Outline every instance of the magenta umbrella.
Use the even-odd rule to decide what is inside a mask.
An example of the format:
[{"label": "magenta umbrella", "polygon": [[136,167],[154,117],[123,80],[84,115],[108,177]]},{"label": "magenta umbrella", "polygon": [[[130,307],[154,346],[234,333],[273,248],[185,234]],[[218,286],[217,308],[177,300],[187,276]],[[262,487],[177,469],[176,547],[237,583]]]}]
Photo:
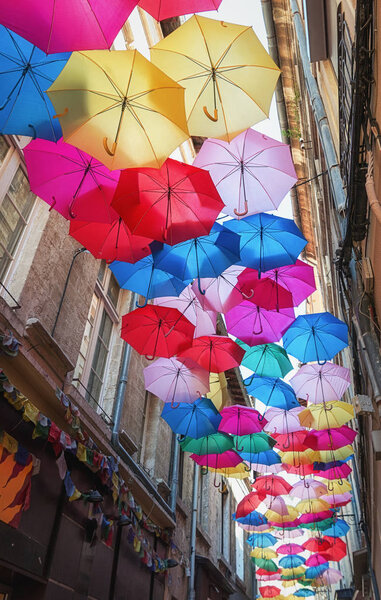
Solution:
[{"label": "magenta umbrella", "polygon": [[[272,407],[266,410],[266,415],[267,423],[264,427],[265,431],[276,433],[287,434],[305,429],[305,428],[301,426],[298,416],[303,409],[303,407],[298,407],[288,410],[286,410]],[[286,447],[285,444],[282,446]]]},{"label": "magenta umbrella", "polygon": [[206,294],[201,294],[199,290],[198,282],[196,281],[192,284],[192,288],[200,302],[204,310],[211,310],[220,313],[225,314],[234,307],[242,302],[243,298],[242,294],[237,286],[238,282],[238,275],[243,271],[244,267],[235,265],[225,270],[221,275],[215,278],[200,278],[200,287]]},{"label": "magenta umbrella", "polygon": [[317,431],[318,430],[313,430],[309,431],[305,438],[304,442],[305,446],[317,451],[320,450],[333,450],[341,448],[347,445],[351,445],[356,437],[357,436],[357,432],[351,428],[345,425],[338,428],[325,429]]},{"label": "magenta umbrella", "polygon": [[202,309],[200,301],[194,292],[191,286],[189,284],[181,293],[179,297],[167,297],[157,298],[153,301],[155,305],[164,306],[175,308],[191,322],[195,327],[195,331],[194,336],[195,338],[207,335],[212,335],[216,333],[217,312]]},{"label": "magenta umbrella", "polygon": [[291,324],[295,319],[294,311],[290,308],[277,311],[270,311],[255,305],[247,300],[245,300],[230,310],[226,315],[226,323],[227,331],[247,344],[251,346],[279,341]]},{"label": "magenta umbrella", "polygon": [[[342,480],[347,478],[352,471],[352,468],[346,463],[342,463],[344,464],[339,464],[329,469],[323,471],[319,470],[314,471],[314,474],[319,477],[331,480],[337,480],[335,479]],[[330,488],[328,483],[328,485],[328,491]]]},{"label": "magenta umbrella", "polygon": [[[322,556],[323,555],[317,554],[313,554],[306,560],[305,565],[309,567],[314,567],[327,563],[327,559]],[[301,551],[304,551],[303,547]]]},{"label": "magenta umbrella", "polygon": [[49,0],[27,0],[22,2],[2,1],[0,5],[0,23],[26,39],[48,54],[66,52],[77,50],[106,49],[110,48],[116,36],[137,4],[138,0],[83,0],[67,0],[63,1]]},{"label": "magenta umbrella", "polygon": [[206,140],[194,162],[196,166],[209,170],[215,184],[225,205],[224,212],[235,218],[276,209],[287,193],[296,182],[297,178],[290,152],[289,145],[270,138],[252,129],[248,129],[233,139],[230,144],[221,140],[211,139]]},{"label": "magenta umbrella", "polygon": [[295,543],[288,543],[280,546],[275,550],[280,554],[290,555],[302,553],[306,550],[300,545]]},{"label": "magenta umbrella", "polygon": [[154,17],[158,21],[169,18],[199,12],[217,10],[222,0],[140,0],[139,5],[142,8]]},{"label": "magenta umbrella", "polygon": [[261,432],[267,420],[263,420],[259,412],[253,408],[239,405],[233,405],[223,408],[220,412],[222,419],[219,425],[219,431],[232,434],[236,436],[241,436]]},{"label": "magenta umbrella", "polygon": [[350,373],[349,369],[330,362],[327,362],[322,365],[315,363],[303,365],[294,376],[290,379],[290,383],[294,389],[296,396],[308,400],[309,403],[319,403],[340,400],[351,383]]},{"label": "magenta umbrella", "polygon": [[24,150],[25,158],[31,190],[53,208],[67,219],[78,219],[78,221],[106,222],[110,223],[118,220],[118,215],[110,205],[120,176],[120,171],[111,171],[96,159],[75,147],[66,143],[61,139],[56,143],[41,139],[31,140]]}]

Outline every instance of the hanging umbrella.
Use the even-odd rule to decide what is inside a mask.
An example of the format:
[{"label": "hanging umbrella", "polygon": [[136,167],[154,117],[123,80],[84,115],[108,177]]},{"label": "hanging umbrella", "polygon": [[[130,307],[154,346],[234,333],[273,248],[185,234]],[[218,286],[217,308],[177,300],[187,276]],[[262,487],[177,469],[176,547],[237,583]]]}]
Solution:
[{"label": "hanging umbrella", "polygon": [[213,403],[217,410],[221,410],[227,400],[227,381],[224,373],[210,373],[209,383],[210,387],[210,391],[206,395]]},{"label": "hanging umbrella", "polygon": [[[314,468],[314,474],[323,478],[331,480],[339,480],[339,484],[348,477],[352,470],[345,462],[341,461],[334,461],[336,462],[326,464],[322,463],[315,463]],[[322,466],[329,467],[322,471]],[[330,484],[327,485],[329,492],[330,490]]]},{"label": "hanging umbrella", "polygon": [[183,451],[195,453],[200,456],[215,454],[221,454],[229,450],[232,450],[234,445],[231,437],[225,434],[218,432],[196,439],[189,437],[187,437],[180,441]]},{"label": "hanging umbrella", "polygon": [[318,566],[308,568],[305,573],[305,577],[309,579],[315,579],[318,577],[325,571],[329,568],[329,563],[327,562]]},{"label": "hanging umbrella", "polygon": [[252,379],[251,384],[247,386],[248,393],[252,395],[266,405],[266,407],[270,406],[281,409],[288,410],[300,406],[297,400],[294,392],[292,388],[280,378],[258,376],[257,374]]},{"label": "hanging umbrella", "polygon": [[334,450],[353,443],[353,442],[357,435],[357,432],[351,428],[345,425],[338,428],[325,429],[317,431],[313,430],[308,433],[305,438],[305,445],[315,450]]},{"label": "hanging umbrella", "polygon": [[330,547],[330,543],[324,538],[318,537],[314,537],[305,541],[302,545],[304,549],[309,551],[312,552],[316,552],[321,553],[321,551],[325,551],[326,550]]},{"label": "hanging umbrella", "polygon": [[250,27],[226,23],[194,15],[151,49],[151,58],[152,62],[185,88],[186,113],[190,134],[196,136],[205,136],[219,138],[229,141],[243,131],[267,117],[273,92],[280,72]]},{"label": "hanging umbrella", "polygon": [[303,536],[304,534],[305,533],[303,529],[295,529],[291,530],[275,530],[271,532],[279,539],[295,539],[295,538]]},{"label": "hanging umbrella", "polygon": [[204,311],[199,300],[193,291],[192,287],[189,284],[180,294],[178,297],[162,297],[154,300],[155,305],[170,307],[178,309],[195,327],[194,337],[200,337],[206,335],[212,335],[216,333],[217,312],[205,310]]},{"label": "hanging umbrella", "polygon": [[204,142],[194,162],[195,165],[209,171],[225,205],[223,212],[234,218],[266,211],[277,209],[280,203],[297,180],[289,146],[252,129],[248,129],[232,140],[230,144],[216,139],[209,139]]},{"label": "hanging umbrella", "polygon": [[268,435],[262,432],[243,435],[234,435],[235,445],[239,452],[251,454],[265,452],[272,449],[275,441]]},{"label": "hanging umbrella", "polygon": [[325,586],[332,585],[333,585],[339,582],[343,577],[342,573],[339,570],[331,568],[328,568],[322,573],[318,575],[316,579],[317,579],[320,584]]},{"label": "hanging umbrella", "polygon": [[[252,370],[257,376],[280,377],[284,377],[293,367],[284,349],[280,346],[276,344],[267,344],[250,347],[239,340],[236,342],[246,351],[242,361],[242,365]],[[254,375],[244,381],[246,386],[251,386]]]},{"label": "hanging umbrella", "polygon": [[302,598],[311,597],[315,595],[315,592],[312,590],[307,588],[305,589],[300,589],[294,592],[294,595]]},{"label": "hanging umbrella", "polygon": [[256,473],[260,473],[266,475],[279,473],[283,471],[283,464],[279,463],[268,465],[266,464],[256,463],[252,460],[248,461],[250,462],[246,461],[247,466]]},{"label": "hanging umbrella", "polygon": [[335,538],[341,537],[346,535],[350,529],[349,525],[342,519],[338,519],[333,522],[331,526],[324,531],[325,535],[330,537]]},{"label": "hanging umbrella", "polygon": [[251,492],[244,497],[237,505],[236,514],[237,517],[244,517],[253,511],[257,509],[267,495],[263,492]]},{"label": "hanging umbrella", "polygon": [[306,561],[306,566],[310,567],[314,567],[327,563],[327,559],[323,556],[319,554],[312,554]]},{"label": "hanging umbrella", "polygon": [[264,500],[264,504],[268,509],[273,511],[279,514],[280,515],[287,515],[288,513],[288,508],[286,503],[282,496],[272,497],[274,496],[266,496]]},{"label": "hanging umbrella", "polygon": [[[195,401],[204,393],[209,390],[209,373],[198,365],[189,359],[180,361],[175,358],[160,358],[143,370],[145,386],[146,390],[152,393],[165,402],[169,402],[173,408],[175,402],[180,403],[185,402],[189,403]],[[206,405],[211,406],[209,401]]]},{"label": "hanging umbrella", "polygon": [[310,403],[317,403],[340,400],[350,385],[351,382],[349,369],[333,363],[327,362],[323,365],[315,364],[306,364],[301,367],[296,374],[290,379],[290,383],[294,389],[297,396],[306,400]]},{"label": "hanging umbrella", "polygon": [[143,169],[127,169],[122,171],[112,204],[113,207],[124,220],[132,233],[149,237],[158,241],[173,245],[203,235],[208,235],[218,215],[223,208],[223,204],[213,183],[208,173],[191,165],[179,162],[172,159],[167,159],[160,169],[149,168]]},{"label": "hanging umbrella", "polygon": [[3,1],[0,5],[0,22],[28,40],[49,54],[80,50],[105,49],[110,48],[116,36],[137,4],[137,0],[114,0],[111,5],[105,0],[69,0],[64,3],[48,2],[40,2],[36,0],[29,0],[21,5]]},{"label": "hanging umbrella", "polygon": [[[61,137],[62,131],[59,122],[54,118],[55,110],[49,99],[43,92],[49,84],[53,83],[56,78],[64,67],[70,56],[68,53],[48,56],[35,46],[4,27],[0,24],[0,81],[1,85],[0,100],[0,133],[30,136],[56,141]],[[0,8],[0,16],[6,6],[17,13],[12,2],[3,2]],[[24,8],[19,13],[24,13]],[[0,20],[3,24],[6,20]]]},{"label": "hanging umbrella", "polygon": [[159,21],[173,17],[196,13],[200,12],[217,10],[220,5],[222,0],[159,0],[139,0],[139,6],[150,14],[158,21]]},{"label": "hanging umbrella", "polygon": [[111,171],[96,159],[60,139],[55,143],[41,139],[34,139],[24,149],[24,155],[31,189],[34,193],[67,219],[77,219],[81,221],[103,222],[111,223],[115,221],[118,215],[110,206],[120,175],[120,171]]},{"label": "hanging umbrella", "polygon": [[299,501],[295,508],[301,513],[314,514],[329,510],[329,505],[320,498],[310,498]]},{"label": "hanging umbrella", "polygon": [[254,547],[258,547],[265,548],[274,545],[277,541],[276,537],[269,533],[254,533],[249,536],[246,541],[250,545]]},{"label": "hanging umbrella", "polygon": [[283,340],[283,344],[288,353],[297,358],[303,362],[318,361],[319,365],[323,361],[330,359],[348,345],[348,328],[346,324],[327,312],[311,314],[301,315],[300,314],[284,335]]},{"label": "hanging umbrella", "polygon": [[168,358],[177,354],[192,344],[194,328],[192,324],[175,309],[170,308],[158,307],[149,305],[135,310],[123,316],[122,321],[121,337],[136,350],[139,354],[147,356],[148,355],[152,358],[161,356]]},{"label": "hanging umbrella", "polygon": [[277,311],[268,311],[256,305],[247,300],[245,300],[233,308],[227,313],[225,318],[227,331],[241,340],[251,346],[279,341],[284,333],[295,319],[294,309],[284,309]]},{"label": "hanging umbrella", "polygon": [[265,213],[260,213],[240,220],[231,220],[224,223],[225,227],[240,235],[240,247],[241,259],[238,264],[258,270],[258,278],[265,271],[286,265],[294,264],[298,256],[305,246],[307,242],[292,220]]},{"label": "hanging umbrella", "polygon": [[237,522],[243,525],[247,525],[254,526],[263,525],[267,524],[267,519],[263,514],[258,512],[255,510],[243,517],[238,517],[234,512],[231,518]]},{"label": "hanging umbrella", "polygon": [[239,273],[244,269],[240,266],[232,265],[217,277],[207,278],[202,278],[200,281],[201,290],[206,293],[201,294],[198,287],[198,280],[192,284],[192,288],[199,300],[204,310],[210,310],[224,314],[236,305],[241,303],[243,298],[241,291],[237,288],[238,277]]},{"label": "hanging umbrella", "polygon": [[304,548],[301,545],[293,543],[286,543],[288,544],[284,544],[277,548],[277,550],[278,554],[293,555],[298,554],[304,552]]},{"label": "hanging umbrella", "polygon": [[246,447],[247,442],[252,442],[254,452],[256,447],[254,438],[246,439],[244,443],[246,446],[242,446],[240,436],[248,436],[251,434],[257,434],[261,432],[264,424],[262,421],[260,413],[253,408],[240,405],[234,405],[223,408],[221,411],[222,420],[219,426],[219,430],[239,437],[239,446],[242,447]]},{"label": "hanging umbrella", "polygon": [[112,51],[99,50],[73,53],[66,66],[47,92],[58,114],[62,128],[65,141],[93,155],[110,169],[121,169],[131,167],[152,167],[159,168],[174,149],[188,138],[184,107],[184,90],[135,50]]},{"label": "hanging umbrella", "polygon": [[316,521],[312,521],[309,523],[305,522],[303,526],[305,529],[317,532],[322,532],[326,530],[332,526],[333,522],[333,518],[327,518],[325,519]]},{"label": "hanging umbrella", "polygon": [[[70,222],[69,234],[91,252],[96,259],[103,259],[109,262],[117,260],[126,261],[120,264],[135,263],[146,257],[150,254],[149,244],[152,240],[138,236],[132,235],[121,219],[116,219],[112,223],[92,222],[86,222],[75,219]],[[178,285],[183,285],[180,281]]]},{"label": "hanging umbrella", "polygon": [[198,464],[205,469],[202,473],[207,472],[209,467],[215,469],[221,469],[234,467],[238,465],[242,461],[238,454],[232,450],[228,450],[224,452],[217,454],[209,454],[201,455],[193,454],[189,457],[193,460]]},{"label": "hanging umbrella", "polygon": [[283,465],[291,465],[295,467],[299,467],[305,465],[313,465],[314,461],[318,458],[318,453],[315,452],[309,449],[302,452],[289,451],[285,452],[281,451],[279,452]]},{"label": "hanging umbrella", "polygon": [[271,598],[275,597],[279,595],[281,591],[280,588],[273,586],[261,586],[263,587],[259,587],[259,591],[262,597],[265,598]]},{"label": "hanging umbrella", "polygon": [[347,492],[344,492],[344,494],[325,494],[319,497],[330,505],[330,508],[338,508],[341,506],[345,506],[348,504],[353,501],[352,495]]},{"label": "hanging umbrella", "polygon": [[325,480],[323,479],[322,483],[326,485],[330,492],[334,494],[343,494],[341,493],[349,492],[352,488],[350,482],[345,480],[341,481],[333,481]]},{"label": "hanging umbrella", "polygon": [[190,358],[209,371],[215,373],[219,373],[240,365],[244,352],[233,340],[226,336],[216,336],[204,336],[194,339],[192,346],[180,353],[179,357]]},{"label": "hanging umbrella", "polygon": [[270,509],[266,511],[265,515],[268,521],[272,523],[280,525],[282,524],[287,527],[286,523],[292,522],[298,518],[298,512],[293,506],[286,505],[288,510],[284,514],[280,514]]},{"label": "hanging umbrella", "polygon": [[266,570],[262,570],[264,574],[259,574],[259,568],[256,573],[256,579],[259,581],[274,581],[279,580],[279,575],[276,573],[267,572]]},{"label": "hanging umbrella", "polygon": [[255,564],[257,566],[264,569],[269,572],[274,572],[274,573],[278,571],[278,568],[276,564],[273,560],[269,559],[259,558],[252,557],[251,559]]},{"label": "hanging umbrella", "polygon": [[295,569],[304,564],[306,560],[306,559],[300,556],[296,555],[290,555],[284,557],[279,560],[279,564],[282,568],[289,569]]},{"label": "hanging umbrella", "polygon": [[284,580],[296,580],[301,579],[304,577],[305,573],[305,569],[301,566],[300,567],[296,567],[287,569],[288,568],[283,568],[282,571],[281,579]]},{"label": "hanging umbrella", "polygon": [[289,473],[297,475],[301,478],[305,478],[310,475],[315,473],[314,470],[314,464],[310,464],[307,460],[304,464],[299,463],[295,464],[290,464],[282,463],[283,468]]},{"label": "hanging umbrella", "polygon": [[305,479],[294,484],[290,493],[291,497],[299,498],[303,500],[313,498],[317,498],[321,496],[327,492],[327,486],[320,482],[313,479]]},{"label": "hanging umbrella", "polygon": [[304,442],[307,432],[305,431],[298,431],[287,434],[272,433],[272,437],[277,441],[275,447],[281,450],[286,451],[301,452],[306,451],[307,447]]},{"label": "hanging umbrella", "polygon": [[250,552],[250,556],[254,558],[261,559],[269,559],[276,558],[278,555],[276,551],[270,548],[255,548]]},{"label": "hanging umbrella", "polygon": [[271,407],[266,411],[266,418],[268,422],[265,426],[266,431],[271,432],[284,434],[284,433],[288,434],[293,432],[302,430],[303,428],[298,417],[303,409],[301,406],[288,410]]},{"label": "hanging umbrella", "polygon": [[173,246],[157,244],[152,244],[151,246],[154,257],[158,267],[170,273],[184,281],[188,281],[197,277],[199,292],[203,295],[204,291],[201,287],[200,277],[217,277],[227,268],[239,260],[239,237],[226,230],[224,231],[212,231],[209,235],[196,238],[177,244]]},{"label": "hanging umbrella", "polygon": [[299,418],[301,425],[310,428],[321,430],[341,427],[343,425],[354,417],[354,410],[352,405],[341,401],[332,401],[319,404],[310,405],[300,413]]},{"label": "hanging umbrella", "polygon": [[162,411],[161,416],[167,423],[174,433],[186,436],[190,436],[195,439],[211,434],[216,432],[221,418],[217,410],[209,399],[205,398],[199,398],[193,402],[183,402],[175,409],[169,404],[165,404]]},{"label": "hanging umbrella", "polygon": [[209,466],[209,470],[220,474],[226,478],[241,479],[240,480],[248,478],[248,472],[245,464],[242,462],[234,467],[223,467],[215,469]]},{"label": "hanging umbrella", "polygon": [[352,445],[347,445],[335,450],[321,450],[318,452],[319,456],[319,462],[329,463],[338,460],[343,461],[348,459],[353,456],[354,450]]},{"label": "hanging umbrella", "polygon": [[338,537],[337,538],[326,536],[325,535],[324,540],[331,546],[320,553],[328,561],[335,561],[337,562],[341,560],[346,556],[347,552],[347,546],[345,542]]},{"label": "hanging umbrella", "polygon": [[288,495],[292,487],[290,484],[281,477],[272,475],[270,476],[264,476],[258,477],[252,485],[252,487],[258,491],[263,490],[265,491],[267,495],[275,496],[284,495]]},{"label": "hanging umbrella", "polygon": [[243,452],[238,449],[239,454],[242,459],[250,463],[250,465],[255,465],[262,464],[260,465],[270,466],[282,463],[279,455],[275,451],[271,449],[266,451],[255,453]]}]

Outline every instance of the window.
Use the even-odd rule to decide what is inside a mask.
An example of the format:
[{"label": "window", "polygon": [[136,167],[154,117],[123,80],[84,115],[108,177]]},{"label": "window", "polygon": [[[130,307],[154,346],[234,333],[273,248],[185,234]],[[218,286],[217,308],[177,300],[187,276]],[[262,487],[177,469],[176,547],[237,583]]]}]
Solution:
[{"label": "window", "polygon": [[35,195],[30,191],[28,179],[21,161],[21,158],[16,148],[7,138],[0,136],[0,280],[3,280],[10,265],[14,259],[18,245],[26,226],[35,201]]},{"label": "window", "polygon": [[244,545],[244,532],[243,528],[239,526],[237,522],[235,524],[235,531],[236,567],[236,573],[239,578],[244,582],[244,568],[245,564]]},{"label": "window", "polygon": [[229,491],[226,489],[221,495],[221,553],[226,560],[230,563],[230,527],[231,519],[230,502],[230,498]]},{"label": "window", "polygon": [[208,532],[209,526],[209,491],[210,477],[209,472],[202,476],[200,468],[199,473],[199,487],[198,504],[197,519],[199,524],[204,531]]}]

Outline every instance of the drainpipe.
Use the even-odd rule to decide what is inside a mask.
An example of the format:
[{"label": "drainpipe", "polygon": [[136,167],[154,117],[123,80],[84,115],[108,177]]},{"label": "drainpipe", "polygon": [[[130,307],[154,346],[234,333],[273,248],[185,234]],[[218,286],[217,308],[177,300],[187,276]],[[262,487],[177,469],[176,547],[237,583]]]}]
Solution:
[{"label": "drainpipe", "polygon": [[176,434],[174,434],[174,441],[173,456],[171,476],[171,486],[170,505],[171,511],[175,514],[176,510],[176,506],[178,485],[178,476],[180,449],[178,440]]},{"label": "drainpipe", "polygon": [[[173,520],[175,520],[175,514],[159,493],[157,489],[142,467],[140,467],[128,453],[120,442],[119,437],[120,424],[122,415],[125,394],[128,378],[128,373],[132,351],[131,345],[125,343],[123,351],[122,361],[113,412],[113,425],[111,437],[111,445],[124,462],[149,492],[151,495]],[[138,295],[134,293],[131,298],[129,310],[133,310]]]},{"label": "drainpipe", "polygon": [[200,468],[198,464],[194,463],[193,487],[192,502],[191,528],[190,537],[190,570],[189,587],[188,600],[196,600],[195,580],[196,560],[196,539],[197,517],[198,494],[199,480],[199,470]]},{"label": "drainpipe", "polygon": [[324,154],[334,200],[337,211],[341,211],[345,208],[346,200],[343,184],[331,133],[328,120],[316,80],[313,76],[311,71],[304,28],[298,5],[296,0],[290,0],[291,9],[299,48],[305,81],[310,101],[317,127]]}]

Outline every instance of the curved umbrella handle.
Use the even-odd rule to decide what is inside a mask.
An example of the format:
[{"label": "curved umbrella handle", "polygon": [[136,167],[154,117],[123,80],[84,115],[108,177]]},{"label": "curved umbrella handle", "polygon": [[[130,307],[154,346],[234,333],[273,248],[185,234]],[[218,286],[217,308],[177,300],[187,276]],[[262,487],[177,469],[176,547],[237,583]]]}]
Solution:
[{"label": "curved umbrella handle", "polygon": [[204,475],[208,474],[208,466],[201,466],[201,471],[200,469],[201,475],[205,476]]},{"label": "curved umbrella handle", "polygon": [[246,199],[244,202],[244,211],[242,212],[240,212],[236,209],[234,209],[234,214],[238,217],[244,217],[248,212],[248,203]]},{"label": "curved umbrella handle", "polygon": [[115,155],[117,144],[117,142],[113,142],[111,150],[110,150],[108,146],[108,142],[107,137],[104,137],[103,140],[103,144],[104,148],[107,153],[108,154],[113,157]]},{"label": "curved umbrella handle", "polygon": [[251,470],[251,468],[247,465],[245,463],[244,468],[245,472],[249,473]]},{"label": "curved umbrella handle", "polygon": [[[291,447],[291,443],[289,438],[288,436],[287,442],[283,444],[283,448],[287,450]],[[288,435],[290,435],[289,433]]]},{"label": "curved umbrella handle", "polygon": [[222,494],[223,494],[227,491],[227,487],[225,483],[223,483],[223,485],[222,489],[218,489],[218,492]]},{"label": "curved umbrella handle", "polygon": [[198,276],[197,280],[198,282],[198,286],[199,292],[203,295],[205,295],[206,291],[201,289],[201,287],[200,278]]},{"label": "curved umbrella handle", "polygon": [[254,290],[252,288],[250,291],[250,294],[247,294],[241,291],[242,296],[246,299],[250,299],[252,298],[254,294]]},{"label": "curved umbrella handle", "polygon": [[235,446],[235,450],[238,452],[242,452],[244,448],[244,445],[242,448],[238,448],[238,440],[237,438]]},{"label": "curved umbrella handle", "polygon": [[328,412],[333,410],[334,406],[333,408],[333,404],[332,403],[328,409],[328,407],[324,401],[324,410]]},{"label": "curved umbrella handle", "polygon": [[334,486],[333,481],[329,481],[327,485],[327,490],[330,491],[334,491]]},{"label": "curved umbrella handle", "polygon": [[215,488],[220,488],[221,486],[221,482],[218,484],[216,484],[216,480],[217,474],[215,471],[214,475],[213,484]]},{"label": "curved umbrella handle", "polygon": [[137,308],[141,308],[145,307],[148,303],[148,298],[145,298],[145,300],[143,304],[139,304],[138,300],[137,302],[136,300],[135,304]]},{"label": "curved umbrella handle", "polygon": [[168,237],[168,230],[164,227],[162,227],[162,238],[164,242],[166,242]]},{"label": "curved umbrella handle", "polygon": [[322,366],[326,364],[327,361],[325,360],[321,361],[318,359],[317,361],[318,365]]},{"label": "curved umbrella handle", "polygon": [[203,110],[205,114],[211,121],[216,122],[218,121],[218,109],[215,108],[214,111],[214,116],[211,115],[208,111],[207,107],[205,106],[203,106]]},{"label": "curved umbrella handle", "polygon": [[53,202],[49,208],[49,212],[53,209],[56,204],[56,200],[55,196],[52,196],[52,198]]},{"label": "curved umbrella handle", "polygon": [[153,355],[154,356],[145,355],[146,360],[152,361],[153,359],[154,361],[155,356]]},{"label": "curved umbrella handle", "polygon": [[225,21],[220,21],[221,26],[227,28],[228,26],[223,22]]},{"label": "curved umbrella handle", "polygon": [[30,127],[32,129],[33,133],[32,139],[35,140],[37,138],[37,134],[36,129],[33,124],[30,124],[29,122],[28,127]]},{"label": "curved umbrella handle", "polygon": [[307,490],[308,489],[310,488],[310,484],[305,480],[304,481],[304,486]]},{"label": "curved umbrella handle", "polygon": [[78,216],[73,212],[72,207],[72,203],[71,203],[68,210],[70,218],[74,219]]},{"label": "curved umbrella handle", "polygon": [[259,413],[258,417],[258,421],[262,422],[265,418],[265,414],[261,415]]},{"label": "curved umbrella handle", "polygon": [[67,113],[68,115],[69,109],[66,107],[63,112],[55,115],[53,115],[54,120],[55,119],[60,118],[66,115]]},{"label": "curved umbrella handle", "polygon": [[171,408],[173,409],[177,409],[180,405],[180,403],[174,404],[174,399],[172,399],[171,404]]}]

